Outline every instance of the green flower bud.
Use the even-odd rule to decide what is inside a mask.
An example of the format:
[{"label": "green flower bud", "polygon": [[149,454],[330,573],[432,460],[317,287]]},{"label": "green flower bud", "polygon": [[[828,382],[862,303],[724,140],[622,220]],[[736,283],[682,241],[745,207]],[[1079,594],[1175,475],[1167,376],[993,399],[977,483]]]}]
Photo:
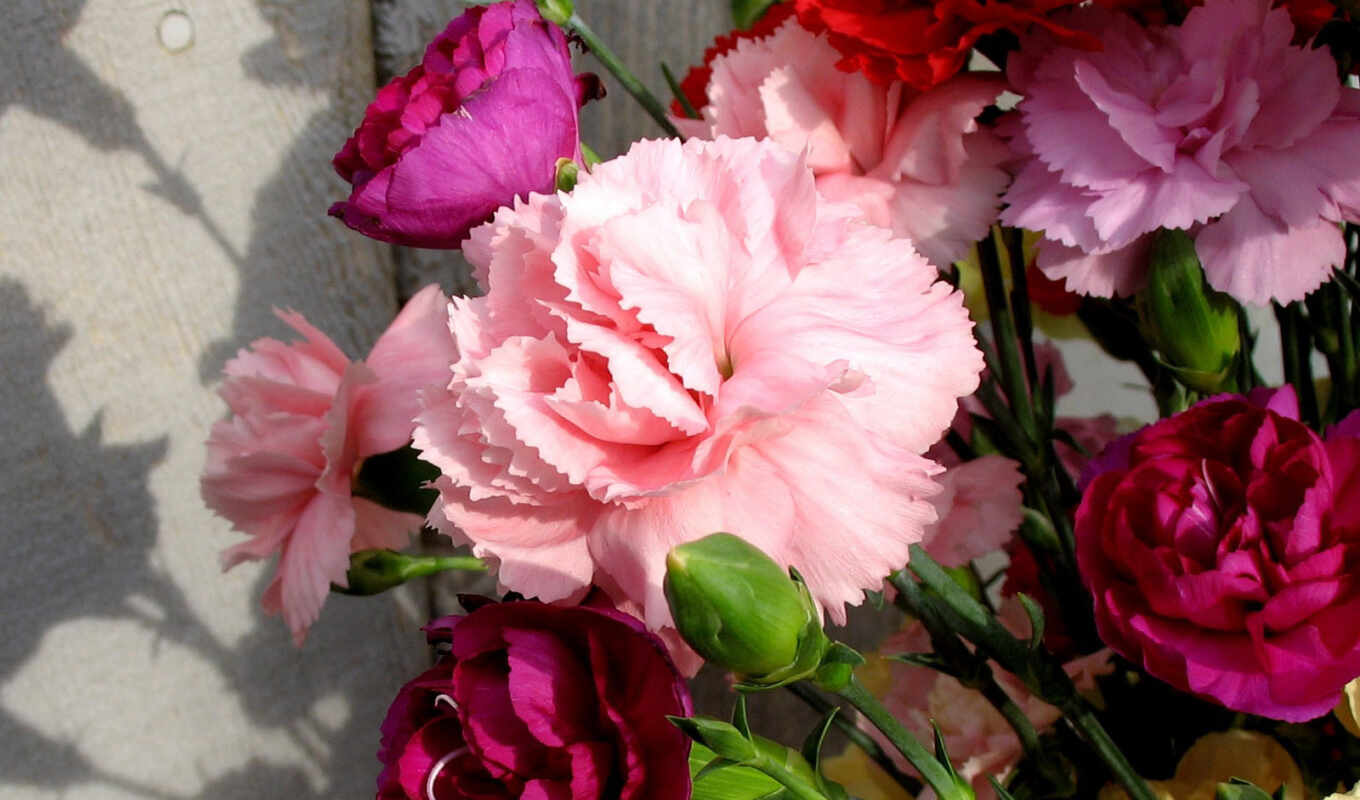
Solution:
[{"label": "green flower bud", "polygon": [[574,13],[574,4],[572,0],[537,0],[536,4],[539,12],[544,19],[559,26],[564,25]]},{"label": "green flower bud", "polygon": [[579,166],[571,158],[559,158],[556,163],[555,186],[558,191],[570,192],[575,186],[578,181],[579,173]]},{"label": "green flower bud", "polygon": [[1163,229],[1156,236],[1150,261],[1147,287],[1138,295],[1137,304],[1141,321],[1150,342],[1182,383],[1200,392],[1212,393],[1231,389],[1235,362],[1241,349],[1238,306],[1229,296],[1208,287],[1191,238],[1185,231]]},{"label": "green flower bud", "polygon": [[820,614],[802,580],[795,580],[756,547],[729,533],[717,533],[673,549],[668,555],[664,589],[676,627],[686,642],[708,661],[735,672],[751,688],[769,688],[812,676],[830,644],[821,627]]},{"label": "green flower bud", "polygon": [[471,556],[413,556],[386,549],[372,549],[353,552],[350,557],[350,565],[346,576],[348,585],[344,587],[332,584],[332,591],[343,594],[363,596],[381,593],[411,580],[449,570],[486,571],[487,565],[479,559]]}]

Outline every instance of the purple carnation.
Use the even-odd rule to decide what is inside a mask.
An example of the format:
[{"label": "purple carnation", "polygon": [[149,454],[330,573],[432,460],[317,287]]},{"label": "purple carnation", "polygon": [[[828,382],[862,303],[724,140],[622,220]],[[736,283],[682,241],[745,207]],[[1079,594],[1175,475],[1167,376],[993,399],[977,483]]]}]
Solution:
[{"label": "purple carnation", "polygon": [[384,86],[367,109],[363,122],[333,160],[336,171],[354,186],[349,199],[332,206],[330,213],[365,235],[397,244],[436,248],[458,248],[470,229],[516,197],[553,190],[558,159],[580,159],[577,110],[598,85],[591,75],[573,76],[566,39],[560,29],[542,19],[532,0],[514,1],[469,8],[429,45],[421,64]]},{"label": "purple carnation", "polygon": [[1211,0],[1190,12],[1182,26],[1144,28],[1126,16],[1092,6],[1076,10],[1066,24],[1100,34],[1104,47],[1098,52],[1055,47],[1033,37],[1009,64],[1011,81],[1024,96],[1012,143],[1024,157],[1006,197],[1005,224],[1044,231],[1037,264],[1048,276],[1081,293],[1104,296],[1131,294],[1143,286],[1152,233],[1163,227],[1189,230],[1210,284],[1246,303],[1293,302],[1321,284],[1346,254],[1338,222],[1360,220],[1360,163],[1352,155],[1360,146],[1360,90],[1340,87],[1334,62],[1326,50],[1292,45],[1294,29],[1286,9],[1271,9],[1270,0]]}]

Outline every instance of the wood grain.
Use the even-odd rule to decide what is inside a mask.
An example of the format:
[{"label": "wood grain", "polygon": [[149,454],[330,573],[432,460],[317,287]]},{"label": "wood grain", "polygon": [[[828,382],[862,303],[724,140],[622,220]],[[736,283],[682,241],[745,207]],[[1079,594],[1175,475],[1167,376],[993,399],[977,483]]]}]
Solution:
[{"label": "wood grain", "polygon": [[[266,571],[251,565],[221,575],[217,552],[240,539],[202,506],[197,487],[207,429],[225,410],[211,389],[225,358],[257,336],[293,337],[271,314],[271,305],[297,307],[352,355],[362,354],[394,313],[394,269],[388,250],[350,233],[324,215],[328,202],[343,194],[327,163],[373,91],[369,6],[363,0],[10,0],[0,7],[8,43],[0,51],[0,421],[0,542],[9,565],[0,574],[0,795],[17,798],[183,798],[291,800],[365,794],[377,774],[378,723],[397,687],[426,662],[417,611],[387,600],[331,600],[305,648],[294,649],[281,622],[257,611]],[[193,45],[173,54],[158,43],[159,19],[173,7],[187,12],[195,29]]]}]

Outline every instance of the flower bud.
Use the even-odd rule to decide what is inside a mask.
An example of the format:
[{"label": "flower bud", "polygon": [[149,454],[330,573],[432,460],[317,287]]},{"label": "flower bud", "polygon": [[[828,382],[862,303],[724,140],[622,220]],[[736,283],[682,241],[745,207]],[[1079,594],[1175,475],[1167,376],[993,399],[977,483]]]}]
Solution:
[{"label": "flower bud", "polygon": [[773,687],[807,677],[813,673],[830,643],[821,628],[820,613],[802,580],[795,580],[759,549],[729,533],[716,533],[697,541],[676,547],[668,555],[664,589],[677,630],[691,647],[708,661],[735,672],[751,687]]},{"label": "flower bud", "polygon": [[1157,234],[1150,261],[1147,287],[1137,296],[1139,314],[1149,339],[1183,384],[1195,390],[1212,393],[1231,389],[1233,369],[1241,344],[1237,304],[1227,295],[1208,288],[1191,238],[1185,231],[1164,229]]},{"label": "flower bud", "polygon": [[537,8],[544,19],[556,25],[563,25],[570,19],[574,12],[574,3],[570,0],[536,0]]}]

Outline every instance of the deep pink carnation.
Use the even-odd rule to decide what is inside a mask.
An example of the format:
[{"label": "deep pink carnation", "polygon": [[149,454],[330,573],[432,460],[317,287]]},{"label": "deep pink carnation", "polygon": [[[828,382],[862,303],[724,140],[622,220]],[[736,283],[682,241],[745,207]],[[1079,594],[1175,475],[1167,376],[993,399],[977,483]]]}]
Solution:
[{"label": "deep pink carnation", "polygon": [[737,40],[731,50],[712,59],[701,120],[676,118],[675,125],[688,135],[710,138],[718,135],[769,138],[797,153],[806,150],[820,192],[832,200],[858,203],[868,218],[910,241],[933,264],[942,268],[962,257],[996,220],[1001,194],[1010,178],[999,166],[1011,153],[991,130],[980,127],[974,119],[1004,88],[1000,77],[958,76],[922,92],[895,80],[876,85],[861,73],[838,70],[840,56],[823,35],[814,35],[791,18],[767,36]]},{"label": "deep pink carnation", "polygon": [[299,645],[317,617],[332,582],[345,586],[349,553],[362,549],[406,546],[409,533],[421,527],[420,515],[396,512],[350,494],[352,477],[363,458],[403,447],[411,438],[419,388],[443,383],[455,354],[445,335],[444,298],[436,285],[420,291],[400,313],[363,362],[351,362],[332,341],[293,311],[279,316],[305,338],[288,345],[273,339],[260,339],[227,363],[220,393],[233,415],[212,427],[200,489],[207,505],[252,538],[223,553],[224,569],[245,561],[280,556],[277,570],[261,601],[268,612],[281,613]]},{"label": "deep pink carnation", "polygon": [[465,250],[487,295],[453,302],[449,323],[461,354],[446,392],[427,395],[415,437],[416,446],[442,473],[430,522],[498,561],[504,586],[549,601],[580,596],[593,581],[655,629],[671,622],[662,587],[665,555],[672,546],[722,530],[743,536],[784,565],[795,565],[833,619],[901,564],[934,515],[929,500],[938,466],[919,455],[935,442],[953,415],[957,397],[975,389],[981,364],[961,297],[905,242],[864,221],[854,206],[831,204],[819,195],[803,158],[773,143],[721,138],[714,141],[646,141],[584,175],[572,193],[530,197],[473,232]]},{"label": "deep pink carnation", "polygon": [[1360,146],[1360,90],[1340,87],[1328,50],[1291,45],[1294,30],[1285,8],[1271,10],[1269,0],[1210,0],[1190,12],[1182,26],[1142,28],[1130,18],[1090,6],[1072,12],[1069,23],[1100,34],[1105,47],[1098,52],[1053,46],[1038,35],[1011,59],[1009,77],[1024,96],[1012,144],[1025,157],[1005,198],[1004,223],[1045,232],[1037,263],[1048,275],[1080,293],[1104,296],[1131,294],[1143,285],[1152,232],[1164,227],[1190,230],[1210,284],[1244,302],[1296,301],[1321,284],[1345,257],[1340,220],[1360,221],[1360,163],[1351,156]]},{"label": "deep pink carnation", "polygon": [[1360,440],[1341,428],[1324,440],[1300,422],[1294,392],[1286,389],[1215,398],[1147,427],[1108,450],[1096,465],[1105,469],[1086,490],[1076,518],[1078,565],[1094,597],[1098,632],[1110,646],[1171,685],[1237,710],[1288,721],[1305,721],[1332,709],[1343,686],[1360,672]]},{"label": "deep pink carnation", "polygon": [[421,64],[384,86],[366,111],[363,122],[333,160],[336,171],[354,187],[348,200],[334,205],[330,213],[367,236],[399,244],[440,248],[457,248],[472,227],[488,219],[495,209],[531,192],[552,190],[559,158],[579,158],[577,110],[596,84],[591,76],[574,77],[566,40],[560,29],[542,19],[533,0],[514,0],[469,8],[429,45]]},{"label": "deep pink carnation", "polygon": [[402,688],[383,721],[378,800],[588,800],[607,797],[622,800],[686,800],[690,795],[688,740],[665,716],[693,713],[687,687],[666,655],[665,647],[635,619],[612,609],[584,607],[564,608],[523,601],[485,605],[462,617],[445,617],[426,626],[432,643],[449,643],[448,655]]}]

